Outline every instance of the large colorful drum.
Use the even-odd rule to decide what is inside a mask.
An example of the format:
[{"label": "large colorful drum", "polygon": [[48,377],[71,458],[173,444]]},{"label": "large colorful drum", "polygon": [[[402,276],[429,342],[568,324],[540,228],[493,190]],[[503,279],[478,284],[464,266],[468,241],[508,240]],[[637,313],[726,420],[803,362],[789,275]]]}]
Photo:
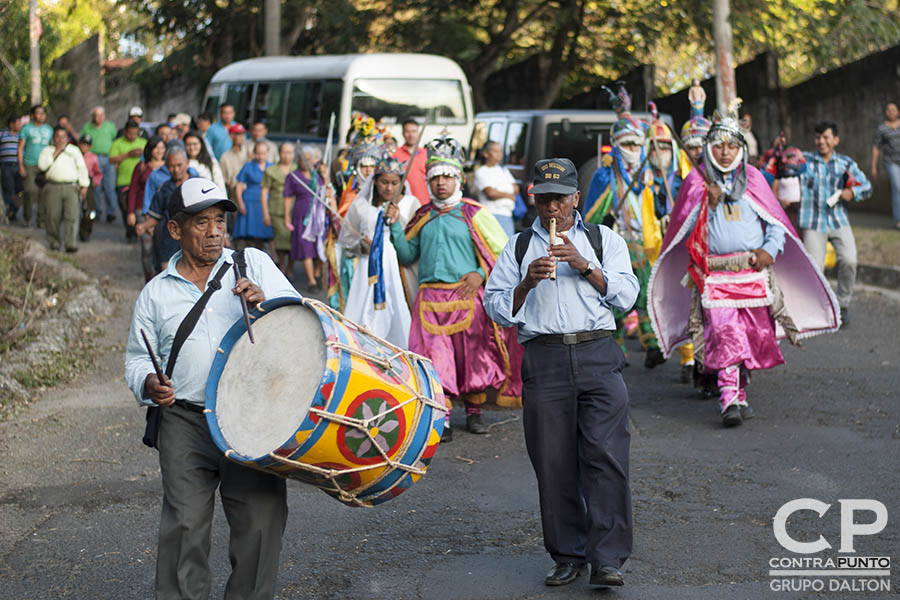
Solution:
[{"label": "large colorful drum", "polygon": [[321,302],[311,299],[275,298],[250,311],[255,344],[250,343],[243,320],[238,321],[222,339],[206,387],[206,417],[214,441],[231,460],[314,485],[343,502],[356,506],[373,506],[397,496],[418,480],[425,472],[441,438],[447,403],[431,361],[381,340]]}]

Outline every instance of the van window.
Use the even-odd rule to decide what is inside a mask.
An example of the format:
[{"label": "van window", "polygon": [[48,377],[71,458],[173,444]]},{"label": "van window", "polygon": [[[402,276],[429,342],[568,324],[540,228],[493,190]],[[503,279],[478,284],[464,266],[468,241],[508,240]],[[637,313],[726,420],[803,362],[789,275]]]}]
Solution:
[{"label": "van window", "polygon": [[474,124],[473,132],[470,140],[468,158],[470,162],[476,161],[479,157],[480,152],[487,140],[487,127],[486,123],[482,121],[479,121]]},{"label": "van window", "polygon": [[543,156],[563,157],[568,158],[579,168],[590,159],[597,157],[599,146],[608,134],[612,121],[606,122],[583,123],[565,122],[548,124],[546,129],[547,147]]},{"label": "van window", "polygon": [[356,79],[353,83],[353,91],[351,103],[351,111],[362,111],[377,120],[382,119],[389,124],[399,123],[409,118],[427,119],[438,124],[465,124],[467,119],[462,86],[460,80],[393,79]]},{"label": "van window", "polygon": [[506,159],[504,164],[513,165],[524,165],[526,156],[528,127],[526,123],[518,122],[510,122],[507,133],[504,151]]},{"label": "van window", "polygon": [[254,83],[229,83],[227,89],[225,103],[232,104],[235,108],[235,121],[250,125],[251,115],[251,101]]},{"label": "van window", "polygon": [[271,133],[283,131],[283,118],[287,83],[258,83],[254,103],[254,121],[262,121]]}]

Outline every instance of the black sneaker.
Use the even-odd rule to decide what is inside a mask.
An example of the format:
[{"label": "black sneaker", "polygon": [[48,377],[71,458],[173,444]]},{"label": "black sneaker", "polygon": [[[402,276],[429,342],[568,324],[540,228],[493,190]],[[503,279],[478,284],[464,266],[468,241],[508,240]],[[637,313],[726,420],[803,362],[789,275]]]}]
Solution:
[{"label": "black sneaker", "polygon": [[474,434],[484,434],[488,433],[488,428],[484,423],[481,414],[468,414],[466,426],[468,432]]},{"label": "black sneaker", "polygon": [[740,409],[737,404],[733,404],[728,406],[722,416],[723,424],[726,427],[732,427],[741,425],[743,419],[742,418]]},{"label": "black sneaker", "polygon": [[747,420],[751,419],[755,417],[755,413],[753,409],[748,405],[740,405],[739,408],[741,416],[743,420]]},{"label": "black sneaker", "polygon": [[840,308],[841,324],[841,329],[845,328],[850,325],[849,309],[845,307]]},{"label": "black sneaker", "polygon": [[685,384],[693,382],[693,375],[694,365],[681,365],[680,376],[680,382]]},{"label": "black sneaker", "polygon": [[651,349],[647,350],[644,367],[650,369],[662,364],[667,360],[663,356],[660,350],[656,348]]},{"label": "black sneaker", "polygon": [[448,423],[444,428],[441,439],[441,442],[444,443],[451,442],[453,438],[452,430]]}]

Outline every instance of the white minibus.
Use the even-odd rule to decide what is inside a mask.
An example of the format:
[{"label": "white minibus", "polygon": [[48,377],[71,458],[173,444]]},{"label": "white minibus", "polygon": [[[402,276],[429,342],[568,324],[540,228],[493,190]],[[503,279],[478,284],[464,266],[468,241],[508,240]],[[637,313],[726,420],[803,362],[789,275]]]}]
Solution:
[{"label": "white minibus", "polygon": [[202,107],[216,119],[219,106],[224,103],[234,104],[237,120],[248,126],[257,121],[267,124],[270,138],[323,145],[327,136],[331,112],[336,114],[334,141],[342,146],[353,111],[361,111],[376,119],[384,119],[398,143],[402,144],[401,123],[409,117],[428,124],[422,140],[427,141],[439,135],[444,128],[463,145],[470,139],[473,123],[471,91],[464,73],[457,63],[445,57],[423,54],[355,54],[351,55],[289,56],[254,58],[236,62],[219,70],[210,81]]}]

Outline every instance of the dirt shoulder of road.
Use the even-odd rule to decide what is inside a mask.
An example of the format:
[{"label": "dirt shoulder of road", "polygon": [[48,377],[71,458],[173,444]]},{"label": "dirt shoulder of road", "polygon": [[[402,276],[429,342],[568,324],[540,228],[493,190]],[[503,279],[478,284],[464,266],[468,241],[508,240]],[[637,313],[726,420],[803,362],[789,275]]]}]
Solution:
[{"label": "dirt shoulder of road", "polygon": [[71,379],[79,374],[94,370],[99,329],[99,324],[108,319],[113,311],[112,295],[101,283],[76,267],[72,258],[48,250],[39,242],[24,234],[0,230],[0,351],[0,420],[10,419],[24,406],[35,400],[47,389]]}]

